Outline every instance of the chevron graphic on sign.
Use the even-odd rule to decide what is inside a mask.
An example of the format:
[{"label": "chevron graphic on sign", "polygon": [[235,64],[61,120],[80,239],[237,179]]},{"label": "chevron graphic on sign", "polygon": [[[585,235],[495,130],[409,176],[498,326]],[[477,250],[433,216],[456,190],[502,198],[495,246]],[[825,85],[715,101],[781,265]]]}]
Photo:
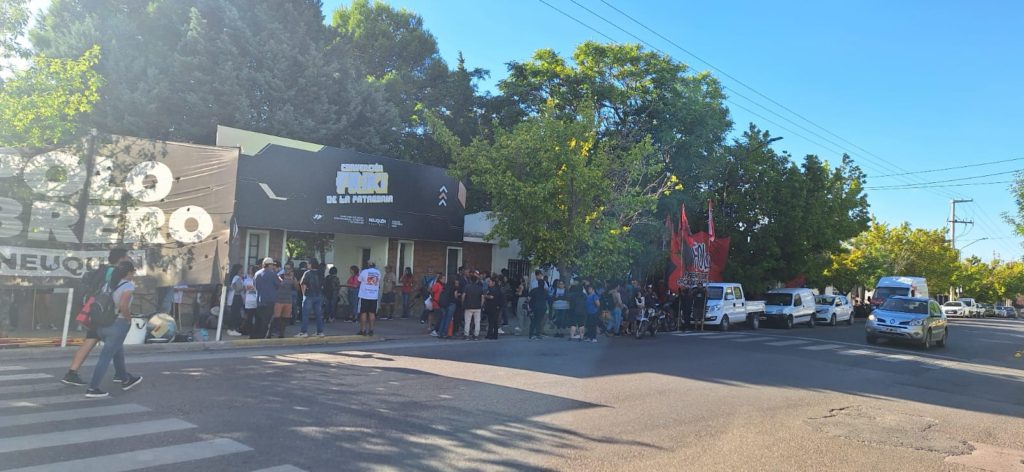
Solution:
[{"label": "chevron graphic on sign", "polygon": [[446,186],[442,185],[439,190],[438,202],[438,206],[447,207],[447,194],[448,190]]}]

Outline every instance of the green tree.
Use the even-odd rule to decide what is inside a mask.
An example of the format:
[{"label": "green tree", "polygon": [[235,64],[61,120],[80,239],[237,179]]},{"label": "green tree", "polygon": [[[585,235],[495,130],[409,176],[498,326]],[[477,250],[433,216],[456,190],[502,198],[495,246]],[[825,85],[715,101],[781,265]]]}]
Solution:
[{"label": "green tree", "polygon": [[382,151],[397,139],[397,114],[385,100],[383,88],[366,80],[337,43],[324,23],[320,1],[288,0],[269,2],[254,0],[188,0],[169,2],[55,0],[44,14],[40,25],[31,35],[34,46],[51,57],[76,57],[98,44],[105,54],[95,68],[106,80],[100,91],[104,98],[86,120],[88,126],[116,134],[213,144],[217,123],[308,141],[369,151]]},{"label": "green tree", "polygon": [[[372,82],[382,86],[386,99],[396,110],[401,124],[398,130],[400,137],[388,151],[392,154],[406,160],[445,167],[450,164],[450,152],[426,132],[423,113],[433,113],[466,145],[479,133],[481,111],[485,98],[478,94],[476,83],[487,76],[488,72],[480,68],[468,69],[460,52],[455,70],[450,70],[439,53],[436,38],[425,28],[422,17],[405,9],[397,9],[380,1],[354,0],[350,6],[342,6],[333,12],[331,27],[336,35],[339,53],[352,57],[358,70]],[[480,207],[475,192],[471,192],[470,208]]]},{"label": "green tree", "polygon": [[637,247],[633,240],[623,237],[636,223],[654,210],[659,194],[669,191],[673,182],[664,171],[665,165],[647,139],[627,149],[597,139],[601,125],[593,114],[584,113],[573,120],[545,109],[508,130],[496,129],[493,140],[478,138],[465,147],[434,115],[428,115],[432,133],[453,153],[455,175],[472,183],[490,194],[495,225],[490,236],[502,243],[517,239],[524,255],[539,263],[554,263],[563,274],[582,273],[596,277],[620,276]]},{"label": "green tree", "polygon": [[[99,47],[90,47],[77,56],[66,59],[31,54],[21,43],[28,17],[27,3],[22,0],[0,0],[0,146],[21,147],[35,147],[55,144],[69,139],[77,133],[79,128],[78,118],[91,109],[99,98],[98,89],[102,81],[99,75],[93,69],[100,57]],[[26,61],[26,65],[19,65],[18,60]]]},{"label": "green tree", "polygon": [[824,274],[837,286],[843,289],[851,289],[859,286],[871,288],[881,276],[901,275],[925,277],[928,281],[930,292],[934,294],[946,293],[954,282],[954,276],[958,265],[956,252],[948,244],[945,229],[928,230],[910,227],[907,222],[898,226],[872,221],[870,228],[846,242],[843,251],[832,255],[832,264]]}]

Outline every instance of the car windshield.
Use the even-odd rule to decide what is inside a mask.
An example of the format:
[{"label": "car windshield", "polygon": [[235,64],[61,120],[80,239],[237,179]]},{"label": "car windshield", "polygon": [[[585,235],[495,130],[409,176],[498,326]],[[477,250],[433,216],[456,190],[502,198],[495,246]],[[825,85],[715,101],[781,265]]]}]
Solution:
[{"label": "car windshield", "polygon": [[723,299],[724,288],[719,286],[710,286],[706,288],[707,294],[707,300],[719,300]]},{"label": "car windshield", "polygon": [[765,305],[784,306],[790,306],[792,303],[792,294],[784,293],[770,293],[766,295]]},{"label": "car windshield", "polygon": [[962,307],[964,303],[960,302],[952,301],[954,302],[947,302],[942,306],[951,307]]},{"label": "car windshield", "polygon": [[916,314],[928,314],[928,302],[926,301],[898,298],[890,298],[882,305],[881,309],[888,311],[909,313]]},{"label": "car windshield", "polygon": [[821,305],[832,305],[835,301],[836,297],[834,296],[820,296],[816,297],[816,304]]},{"label": "car windshield", "polygon": [[877,287],[874,292],[873,297],[877,299],[887,299],[893,296],[908,296],[909,289],[905,287]]}]

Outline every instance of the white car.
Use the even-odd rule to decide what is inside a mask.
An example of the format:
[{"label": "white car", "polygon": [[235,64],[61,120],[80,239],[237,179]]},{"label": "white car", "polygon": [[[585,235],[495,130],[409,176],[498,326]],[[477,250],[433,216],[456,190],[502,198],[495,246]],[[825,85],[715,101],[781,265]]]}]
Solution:
[{"label": "white car", "polygon": [[968,317],[968,308],[963,301],[950,301],[942,304],[942,312],[948,317]]},{"label": "white car", "polygon": [[815,314],[815,322],[827,322],[830,326],[834,326],[839,322],[845,322],[849,325],[852,325],[854,321],[853,308],[847,297],[840,295],[820,295],[816,297]]},{"label": "white car", "polygon": [[728,331],[731,325],[737,323],[748,323],[752,329],[757,329],[765,310],[765,302],[746,300],[742,286],[736,283],[709,283],[706,288],[707,294],[704,324],[718,327],[719,331]]},{"label": "white car", "polygon": [[814,294],[809,288],[786,288],[771,290],[766,294],[765,307],[765,320],[781,324],[789,330],[796,324],[807,324],[810,328],[815,326],[815,312],[816,308]]}]

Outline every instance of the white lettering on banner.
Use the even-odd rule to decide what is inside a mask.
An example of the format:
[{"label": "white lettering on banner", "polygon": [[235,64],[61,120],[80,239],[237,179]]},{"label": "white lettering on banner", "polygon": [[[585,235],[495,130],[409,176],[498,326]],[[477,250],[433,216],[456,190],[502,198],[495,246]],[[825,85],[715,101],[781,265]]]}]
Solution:
[{"label": "white lettering on banner", "polygon": [[78,239],[73,232],[72,227],[79,219],[79,212],[70,205],[59,202],[38,202],[33,202],[27,238],[31,240],[49,241],[51,233],[56,241],[67,243],[79,243]]},{"label": "white lettering on banner", "polygon": [[127,211],[124,217],[125,227],[124,242],[131,243],[164,244],[166,240],[160,230],[163,226],[165,221],[165,216],[162,210],[156,207],[130,207]]},{"label": "white lettering on banner", "polygon": [[693,251],[694,259],[694,264],[700,272],[709,272],[711,265],[711,257],[704,243],[694,243],[691,247]]},{"label": "white lettering on banner", "polygon": [[[171,235],[175,240],[184,243],[198,243],[211,235],[213,231],[213,221],[209,214],[203,208],[191,205],[180,208],[172,213],[168,222],[168,228]],[[191,219],[197,227],[193,230],[188,229],[187,224]]]},{"label": "white lettering on banner", "polygon": [[18,170],[22,167],[20,155],[4,152],[0,152],[0,178],[11,177],[17,175]]},{"label": "white lettering on banner", "polygon": [[[6,276],[29,277],[70,277],[79,278],[86,272],[97,268],[107,261],[108,251],[84,251],[62,250],[0,246],[0,273]],[[142,250],[129,251],[129,256],[135,264],[137,276],[146,276],[146,252]]]},{"label": "white lettering on banner", "polygon": [[[140,201],[149,203],[158,201],[166,197],[171,191],[173,184],[173,175],[171,171],[165,164],[153,161],[146,161],[140,163],[133,168],[126,179],[125,184],[125,188],[132,196]],[[156,182],[153,188],[147,188],[145,180],[147,176],[152,176],[156,178]]]},{"label": "white lettering on banner", "polygon": [[84,230],[82,239],[82,243],[104,244],[117,243],[118,239],[118,230],[117,226],[121,219],[121,211],[119,207],[113,206],[108,206],[97,205],[93,206],[88,206],[86,210]]},{"label": "white lettering on banner", "polygon": [[96,156],[93,171],[93,176],[90,182],[90,198],[96,200],[115,200],[119,199],[121,195],[119,186],[113,180],[113,159],[106,156]]},{"label": "white lettering on banner", "polygon": [[326,195],[326,204],[389,204],[394,202],[394,196],[389,194],[389,174],[384,171],[384,166],[380,164],[341,164],[336,176],[336,195]]},{"label": "white lettering on banner", "polygon": [[[79,191],[83,188],[85,181],[85,170],[78,158],[64,151],[57,150],[35,156],[26,163],[23,172],[23,179],[34,192],[49,196],[67,196]],[[48,174],[52,169],[63,174],[58,178],[51,178]]]},{"label": "white lettering on banner", "polygon": [[22,212],[22,207],[20,202],[12,199],[0,197],[0,238],[7,238],[15,236],[21,233],[23,226],[22,222],[18,218]]}]

